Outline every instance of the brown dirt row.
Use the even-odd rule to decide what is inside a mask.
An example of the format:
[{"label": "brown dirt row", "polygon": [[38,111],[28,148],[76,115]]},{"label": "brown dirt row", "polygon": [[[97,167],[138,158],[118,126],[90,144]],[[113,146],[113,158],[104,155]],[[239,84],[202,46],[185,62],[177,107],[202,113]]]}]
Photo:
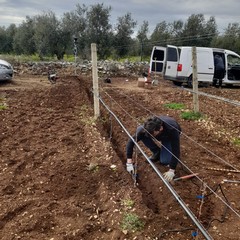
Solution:
[{"label": "brown dirt row", "polygon": [[[82,239],[192,239],[192,233],[196,231],[196,227],[176,201],[150,166],[140,154],[138,158],[138,186],[134,187],[132,177],[125,171],[125,146],[128,137],[119,125],[101,105],[101,116],[97,122],[93,119],[93,108],[91,79],[62,75],[55,85],[51,85],[44,77],[30,76],[19,76],[14,82],[1,84],[0,89],[1,102],[7,105],[7,109],[0,112],[2,121],[0,138],[1,146],[1,186],[0,202],[2,210],[0,216],[0,238],[4,240],[13,239],[49,239],[53,240]],[[239,173],[212,170],[208,168],[228,168],[222,159],[239,169],[240,152],[239,147],[231,140],[239,137],[239,109],[228,104],[200,97],[200,109],[207,118],[203,121],[187,121],[180,117],[181,110],[172,110],[164,107],[164,103],[177,102],[184,103],[187,109],[192,109],[192,95],[179,90],[162,81],[158,86],[147,89],[137,87],[137,79],[113,78],[111,84],[101,83],[101,97],[111,108],[130,132],[134,134],[137,124],[136,119],[141,122],[151,114],[166,114],[174,117],[180,122],[184,133],[181,140],[181,159],[193,172],[198,172],[200,177],[239,213],[239,184],[222,184],[223,178],[238,179]],[[197,197],[204,192],[202,182],[195,178],[191,180],[175,182],[173,187],[209,232],[214,239],[238,239],[239,218],[229,209],[225,216],[225,205],[213,194],[206,189],[204,203]],[[143,230],[133,232],[121,229],[126,216],[134,216],[129,214],[136,214],[144,224]],[[206,88],[202,90],[221,96],[231,95],[232,99],[239,100],[239,89],[220,89]],[[185,175],[189,172],[180,163],[177,170],[177,176]],[[157,164],[157,168],[162,172],[167,169]],[[199,239],[204,239],[200,232]],[[199,143],[206,148],[199,147]]]}]

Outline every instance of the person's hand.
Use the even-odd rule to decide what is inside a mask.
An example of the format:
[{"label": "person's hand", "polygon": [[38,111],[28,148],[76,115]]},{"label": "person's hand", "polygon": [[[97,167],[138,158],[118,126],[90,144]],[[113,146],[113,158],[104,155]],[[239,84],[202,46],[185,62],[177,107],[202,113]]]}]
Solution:
[{"label": "person's hand", "polygon": [[126,163],[126,168],[129,173],[132,174],[134,173],[134,168],[132,163]]},{"label": "person's hand", "polygon": [[174,171],[175,173],[175,170],[171,169],[169,171],[164,173],[163,175],[165,179],[165,180],[170,181],[172,181],[175,175]]}]

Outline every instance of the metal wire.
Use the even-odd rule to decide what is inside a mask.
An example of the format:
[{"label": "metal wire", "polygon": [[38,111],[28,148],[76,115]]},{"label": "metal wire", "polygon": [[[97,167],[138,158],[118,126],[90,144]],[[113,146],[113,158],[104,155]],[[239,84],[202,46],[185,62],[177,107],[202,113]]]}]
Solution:
[{"label": "metal wire", "polygon": [[[217,100],[223,101],[229,103],[233,105],[239,106],[240,108],[240,102],[238,101],[232,100],[225,98],[214,95],[209,94],[199,91],[198,90],[197,94],[205,96],[216,99]],[[183,90],[185,90],[192,93],[197,93],[193,91],[193,90],[181,87],[177,87]]]},{"label": "metal wire", "polygon": [[[220,200],[230,209],[239,217],[240,217],[240,214],[234,209],[223,199],[209,186],[198,176],[195,176],[195,178],[196,178],[208,188],[216,197]],[[193,142],[194,142],[198,145],[205,149],[207,151],[211,153],[215,156],[217,157],[224,162],[232,167],[236,170],[238,171],[235,167],[228,163],[224,160],[218,156],[214,153],[207,149],[203,146],[200,144],[196,142],[192,139]],[[189,172],[194,173],[191,169],[178,158],[173,154],[171,153],[174,157],[178,159],[178,160]],[[121,107],[125,113],[133,119],[138,123],[138,121],[133,117],[124,109],[117,103],[119,107]],[[149,112],[152,112],[150,111],[138,103],[136,103],[140,106],[144,109],[145,109]],[[102,99],[100,97],[101,102],[104,103]],[[186,135],[185,136],[190,139],[191,139],[191,138]],[[110,96],[112,100],[116,101],[115,100]],[[165,148],[166,150],[170,152],[169,150]],[[130,137],[131,138],[132,138],[131,134]],[[154,140],[158,141],[157,139]],[[154,138],[153,135],[152,137]],[[133,141],[134,143],[134,140]]]},{"label": "metal wire", "polygon": [[157,174],[173,195],[178,202],[188,215],[198,228],[204,236],[205,238],[209,240],[212,239],[212,238],[196,217],[192,212],[187,206],[184,202],[171,185],[168,181],[166,181],[161,173],[158,169],[147,156],[135,140],[127,130],[121,122],[117,117],[109,108],[101,98],[98,98],[105,107],[113,116],[115,119],[120,125],[129,137],[133,141],[135,145],[139,150],[152,167]]}]

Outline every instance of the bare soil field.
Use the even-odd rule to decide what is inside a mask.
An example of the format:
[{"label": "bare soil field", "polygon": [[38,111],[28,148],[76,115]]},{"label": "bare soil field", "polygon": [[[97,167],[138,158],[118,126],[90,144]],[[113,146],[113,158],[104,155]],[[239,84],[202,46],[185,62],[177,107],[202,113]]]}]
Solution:
[{"label": "bare soil field", "polygon": [[[1,153],[0,190],[0,239],[5,240],[25,239],[42,240],[59,240],[128,239],[149,240],[160,239],[206,239],[170,192],[151,166],[141,154],[136,155],[135,160],[138,164],[137,187],[125,168],[126,157],[125,150],[128,137],[120,124],[100,102],[100,110],[101,114],[98,120],[94,119],[92,85],[92,78],[63,74],[55,84],[51,84],[45,76],[18,75],[12,82],[0,83],[0,105],[5,106],[0,112],[1,119],[0,132]],[[181,138],[181,160],[176,171],[177,178],[192,173],[198,173],[198,177],[187,180],[171,182],[172,186],[213,239],[236,240],[240,238],[240,183],[223,182],[224,179],[233,180],[240,180],[240,148],[239,144],[240,134],[239,107],[228,103],[199,95],[200,111],[205,117],[201,120],[183,120],[180,112],[193,109],[192,94],[179,88],[174,88],[171,83],[162,81],[156,86],[141,88],[137,86],[137,79],[113,78],[111,83],[100,82],[100,98],[118,118],[128,131],[133,135],[138,124],[151,115],[168,115],[177,119],[183,130]],[[240,88],[236,87],[220,89],[209,87],[200,89],[201,91],[240,102]],[[186,108],[178,110],[167,108],[167,103],[182,103]],[[162,174],[168,168],[154,163]],[[141,147],[148,153],[147,149]]]}]

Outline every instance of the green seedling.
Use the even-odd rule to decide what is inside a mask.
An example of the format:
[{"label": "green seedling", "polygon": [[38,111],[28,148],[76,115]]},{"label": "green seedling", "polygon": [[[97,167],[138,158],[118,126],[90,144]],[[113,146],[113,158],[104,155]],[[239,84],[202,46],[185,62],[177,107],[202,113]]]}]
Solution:
[{"label": "green seedling", "polygon": [[129,231],[133,232],[140,231],[143,229],[144,225],[144,224],[141,220],[136,214],[132,213],[125,213],[122,220],[121,225],[121,229],[125,231]]},{"label": "green seedling", "polygon": [[0,105],[0,110],[6,110],[7,108],[7,106],[5,105]]},{"label": "green seedling", "polygon": [[0,96],[0,110],[6,110],[7,108],[6,100],[5,97]]},{"label": "green seedling", "polygon": [[79,115],[80,121],[84,124],[88,125],[92,125],[96,123],[96,119],[93,117],[89,117],[89,107],[86,105],[82,105],[80,109]]},{"label": "green seedling", "polygon": [[204,117],[203,116],[200,112],[187,111],[189,112],[183,112],[181,113],[181,117],[186,120],[198,120]]},{"label": "green seedling", "polygon": [[233,138],[233,143],[238,146],[240,146],[240,138],[235,138],[234,140]]},{"label": "green seedling", "polygon": [[123,199],[121,202],[121,203],[124,207],[128,209],[132,209],[134,205],[134,201],[130,199]]},{"label": "green seedling", "polygon": [[185,105],[182,103],[167,103],[163,105],[163,106],[167,108],[176,110],[180,110],[185,108]]}]

